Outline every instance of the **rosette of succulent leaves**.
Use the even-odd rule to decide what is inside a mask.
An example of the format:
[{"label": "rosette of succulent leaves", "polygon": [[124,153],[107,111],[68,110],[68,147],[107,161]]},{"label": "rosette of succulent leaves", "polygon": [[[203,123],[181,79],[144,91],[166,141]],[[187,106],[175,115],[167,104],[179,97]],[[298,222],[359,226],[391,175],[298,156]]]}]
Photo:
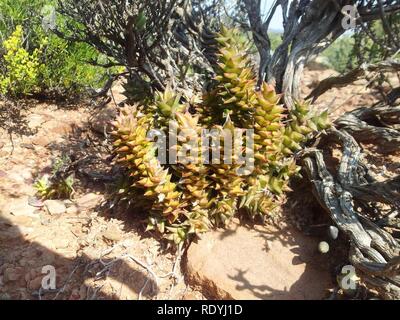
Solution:
[{"label": "rosette of succulent leaves", "polygon": [[[223,28],[215,38],[219,45],[215,70],[214,85],[199,98],[186,99],[169,88],[162,92],[157,92],[154,98],[123,108],[113,125],[113,141],[116,163],[125,168],[126,177],[112,196],[114,201],[127,201],[134,212],[136,207],[148,214],[148,230],[153,230],[179,245],[191,236],[207,231],[211,227],[225,224],[239,211],[244,211],[253,217],[273,215],[284,192],[289,190],[289,178],[299,173],[300,168],[296,165],[295,156],[303,147],[305,142],[317,132],[330,126],[327,112],[317,113],[313,112],[309,103],[298,100],[292,110],[288,110],[280,103],[281,98],[272,85],[265,83],[256,89],[256,76],[245,41],[238,30]],[[247,150],[245,143],[241,151],[249,156],[254,169],[245,174],[239,170],[243,165],[237,162],[237,154],[233,153],[229,160],[218,163],[204,163],[202,155],[211,151],[195,137],[200,137],[203,129],[214,130],[219,133],[218,137],[220,149],[230,141],[227,136],[239,129],[252,129],[254,142],[252,150]],[[156,142],[146,137],[150,129],[163,129],[167,135],[169,126],[186,133],[186,139],[179,138],[169,148],[177,153],[189,151],[184,143],[191,142],[189,161],[178,161],[172,164],[163,164],[158,159]]]},{"label": "rosette of succulent leaves", "polygon": [[72,169],[71,171],[72,162],[69,156],[63,155],[54,160],[52,166],[51,174],[47,175],[44,175],[35,182],[34,187],[36,190],[38,196],[42,199],[50,199],[71,198],[74,192],[74,173]]}]

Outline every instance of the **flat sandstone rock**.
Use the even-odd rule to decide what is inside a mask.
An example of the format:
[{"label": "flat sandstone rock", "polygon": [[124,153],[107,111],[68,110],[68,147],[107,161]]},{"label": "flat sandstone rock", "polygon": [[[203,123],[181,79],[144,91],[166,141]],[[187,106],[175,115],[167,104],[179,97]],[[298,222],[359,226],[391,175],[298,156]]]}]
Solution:
[{"label": "flat sandstone rock", "polygon": [[225,299],[297,299],[322,299],[326,297],[327,289],[331,288],[331,278],[324,262],[325,257],[317,252],[318,241],[299,232],[289,228],[282,230],[269,229],[257,226],[255,230],[235,224],[226,230],[220,230],[208,232],[196,243],[192,243],[187,254],[187,272],[190,283],[201,287],[210,298]]}]

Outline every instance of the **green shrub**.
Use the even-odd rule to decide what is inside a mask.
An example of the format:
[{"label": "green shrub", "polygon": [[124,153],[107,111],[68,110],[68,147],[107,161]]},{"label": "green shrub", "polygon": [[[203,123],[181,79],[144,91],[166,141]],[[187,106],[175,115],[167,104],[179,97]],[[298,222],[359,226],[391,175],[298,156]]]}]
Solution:
[{"label": "green shrub", "polygon": [[95,49],[85,44],[68,42],[54,35],[49,35],[47,45],[42,55],[42,63],[40,71],[40,75],[41,87],[45,90],[61,92],[69,92],[80,93],[90,87],[101,87],[106,78],[106,69],[90,65],[85,61],[98,61],[105,58],[100,55]]},{"label": "green shrub", "polygon": [[[88,87],[95,88],[102,87],[107,77],[108,70],[99,66],[90,65],[88,61],[103,63],[107,62],[106,57],[100,54],[93,48],[87,44],[68,41],[60,38],[47,29],[43,23],[43,15],[48,15],[56,1],[52,0],[20,0],[16,1],[6,0],[0,0],[0,68],[1,76],[0,93],[12,95],[56,92],[67,95],[84,92]],[[57,28],[62,31],[65,26],[65,18],[56,16]],[[15,49],[8,48],[11,37],[13,38],[13,46],[19,46]],[[118,72],[119,70],[114,68],[109,72]],[[15,57],[11,49],[19,54]],[[19,34],[14,34],[18,26]],[[15,40],[18,35],[18,41]]]},{"label": "green shrub", "polygon": [[[26,51],[23,47],[23,30],[21,26],[18,26],[14,32],[3,44],[5,50],[4,63],[5,72],[0,77],[0,93],[3,94],[9,93],[13,95],[26,94],[32,93],[38,91],[38,82],[40,66],[40,57],[42,50],[42,46],[38,49],[35,49],[32,54]],[[41,44],[45,46],[45,41]]]},{"label": "green shrub", "polygon": [[28,41],[27,45],[29,46],[30,42],[35,42],[36,27],[40,26],[40,10],[49,0],[1,0],[0,3],[0,44],[9,38],[18,25],[22,26],[24,30],[29,30],[29,36],[26,40]]},{"label": "green shrub", "polygon": [[[364,63],[376,63],[389,58],[400,58],[399,44],[386,32],[381,20],[377,20],[367,24],[364,28],[360,28],[356,30],[352,37],[355,43],[353,54],[356,57],[358,65]],[[392,35],[398,34],[400,30],[400,13],[390,15],[387,20],[387,28],[391,30]],[[368,31],[368,32],[365,31],[365,27]]]},{"label": "green shrub", "polygon": [[354,44],[354,40],[351,36],[343,35],[330,46],[321,54],[329,60],[329,62],[335,70],[341,73],[346,71],[350,67],[349,63],[355,59],[352,51]]}]

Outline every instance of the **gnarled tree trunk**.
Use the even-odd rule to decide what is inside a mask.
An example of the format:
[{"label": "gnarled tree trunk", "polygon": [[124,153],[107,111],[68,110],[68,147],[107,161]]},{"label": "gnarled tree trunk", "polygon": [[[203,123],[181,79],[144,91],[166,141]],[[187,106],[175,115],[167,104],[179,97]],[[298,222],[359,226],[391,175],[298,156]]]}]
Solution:
[{"label": "gnarled tree trunk", "polygon": [[[324,50],[341,35],[348,30],[347,26],[352,19],[354,24],[361,24],[382,18],[382,9],[385,15],[389,15],[400,12],[400,3],[396,0],[379,1],[369,0],[365,1],[359,0],[275,0],[268,15],[263,20],[260,7],[262,0],[243,0],[251,24],[248,28],[252,31],[254,40],[260,54],[260,81],[275,82],[277,90],[284,94],[285,104],[291,108],[294,99],[300,99],[300,86],[303,70],[306,64]],[[282,42],[274,52],[271,51],[271,44],[268,31],[272,18],[276,13],[279,6],[282,12],[284,27]],[[347,6],[354,6],[353,18],[347,15]]]}]

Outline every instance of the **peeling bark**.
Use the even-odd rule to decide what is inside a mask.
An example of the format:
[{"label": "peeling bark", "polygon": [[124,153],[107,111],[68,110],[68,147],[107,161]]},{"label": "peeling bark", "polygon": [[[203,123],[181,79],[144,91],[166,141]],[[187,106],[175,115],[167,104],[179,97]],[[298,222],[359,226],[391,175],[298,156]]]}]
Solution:
[{"label": "peeling bark", "polygon": [[369,219],[367,212],[357,211],[355,207],[355,202],[364,204],[367,209],[370,203],[386,203],[391,207],[396,216],[400,205],[400,177],[381,182],[377,182],[368,172],[368,164],[364,163],[361,149],[354,138],[346,131],[333,128],[327,132],[328,137],[339,143],[342,147],[342,157],[336,177],[329,171],[325,163],[322,151],[318,149],[311,149],[306,152],[303,160],[308,177],[313,185],[313,191],[320,204],[328,213],[339,229],[347,235],[350,241],[349,261],[353,264],[362,280],[368,288],[377,290],[382,297],[389,299],[400,299],[400,243],[388,232],[381,227],[386,225],[385,220],[379,220],[379,225]]},{"label": "peeling bark", "polygon": [[[384,20],[389,16],[400,12],[400,6],[397,0],[391,0],[377,3],[373,0],[335,0],[331,1],[323,0],[275,0],[270,12],[265,19],[262,18],[260,9],[261,1],[257,0],[242,0],[249,19],[249,25],[248,29],[252,31],[255,44],[260,54],[259,78],[259,84],[264,80],[271,83],[275,83],[278,91],[284,94],[284,101],[287,107],[291,108],[295,100],[300,99],[300,88],[303,68],[307,63],[327,48],[340,36],[347,30],[343,26],[343,17],[342,8],[347,5],[357,6],[358,17],[355,21],[359,27],[364,23],[380,19]],[[364,65],[346,75],[326,80],[315,90],[310,97],[316,97],[332,87],[344,85],[360,77],[369,69],[375,69],[374,65]],[[276,13],[277,6],[281,8],[284,28],[282,42],[275,51],[271,53],[271,44],[268,32],[272,18]],[[377,67],[392,68],[388,61]],[[398,61],[395,65],[399,67]]]}]

